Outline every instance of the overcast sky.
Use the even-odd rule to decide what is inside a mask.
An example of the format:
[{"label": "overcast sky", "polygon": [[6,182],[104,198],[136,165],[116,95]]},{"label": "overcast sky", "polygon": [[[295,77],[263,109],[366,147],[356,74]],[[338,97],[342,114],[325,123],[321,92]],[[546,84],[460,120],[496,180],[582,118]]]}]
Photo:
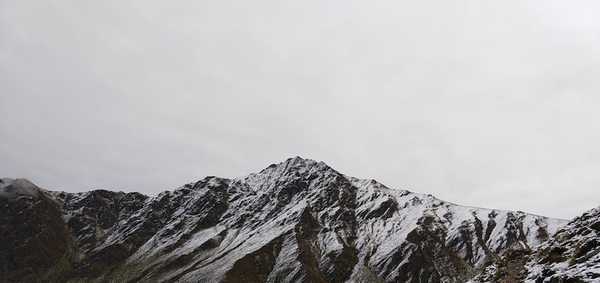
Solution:
[{"label": "overcast sky", "polygon": [[0,0],[0,176],[28,178],[44,188],[71,191],[105,188],[154,194],[209,175],[239,177],[295,155],[321,160],[345,174],[379,180],[389,186],[433,194],[442,199],[466,205],[519,210],[568,219],[600,204],[600,1],[355,1],[349,0],[259,1],[48,1]]}]

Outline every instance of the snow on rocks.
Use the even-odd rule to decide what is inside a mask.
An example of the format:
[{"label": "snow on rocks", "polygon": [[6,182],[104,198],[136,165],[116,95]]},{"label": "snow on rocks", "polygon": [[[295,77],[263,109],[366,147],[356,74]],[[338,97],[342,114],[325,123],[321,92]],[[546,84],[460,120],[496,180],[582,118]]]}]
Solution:
[{"label": "snow on rocks", "polygon": [[534,253],[527,265],[528,272],[527,281],[530,282],[563,282],[600,282],[600,207],[591,210],[576,218],[563,227],[547,242],[540,246],[538,250]]}]

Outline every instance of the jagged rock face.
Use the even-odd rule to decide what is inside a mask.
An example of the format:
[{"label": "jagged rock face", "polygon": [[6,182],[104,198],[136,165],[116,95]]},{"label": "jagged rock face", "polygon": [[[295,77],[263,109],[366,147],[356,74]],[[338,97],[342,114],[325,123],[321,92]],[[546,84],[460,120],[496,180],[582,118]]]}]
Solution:
[{"label": "jagged rock face", "polygon": [[531,259],[527,265],[528,280],[534,282],[600,282],[600,207],[589,211],[571,221],[565,226],[561,228],[548,242],[541,245],[537,251],[532,255]]},{"label": "jagged rock face", "polygon": [[[481,269],[499,260],[507,251],[528,249],[538,245],[554,233],[562,221],[523,213],[458,206],[427,195],[388,188],[373,180],[361,180],[343,175],[323,163],[299,158],[293,158],[243,178],[229,179],[210,177],[152,197],[134,193],[125,193],[100,190],[83,193],[44,193],[55,212],[56,231],[66,231],[65,248],[57,252],[67,263],[59,275],[71,281],[165,282],[465,282]],[[12,272],[9,281],[19,281],[27,264],[17,264],[8,260],[4,260],[0,279],[7,272]],[[37,206],[19,207],[11,203],[2,223],[10,223],[19,217],[19,211],[38,211]],[[22,223],[25,227],[38,225],[28,220]],[[48,270],[47,264],[39,270]]]},{"label": "jagged rock face", "polygon": [[473,278],[470,282],[522,282],[541,283],[600,282],[600,207],[587,212],[562,226],[545,242],[533,249],[510,249],[504,252],[501,257],[497,260],[486,265],[482,272]]},{"label": "jagged rock face", "polygon": [[58,203],[46,192],[24,179],[0,179],[0,281],[17,282],[54,281],[60,281],[64,272],[69,269],[72,255],[70,234],[62,218],[62,212]]}]

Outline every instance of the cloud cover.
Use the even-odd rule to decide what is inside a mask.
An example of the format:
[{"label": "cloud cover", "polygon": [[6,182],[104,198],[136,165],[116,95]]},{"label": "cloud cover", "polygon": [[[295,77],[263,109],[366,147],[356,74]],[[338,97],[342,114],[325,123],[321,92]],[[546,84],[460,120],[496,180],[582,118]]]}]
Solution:
[{"label": "cloud cover", "polygon": [[418,1],[168,1],[0,1],[0,172],[7,177],[26,177],[47,188],[73,191],[106,188],[155,193],[207,175],[241,176],[294,155],[320,160],[349,175],[375,178],[390,186],[434,194],[442,199],[468,205],[522,210],[557,217],[569,218],[600,204],[600,131],[598,107],[600,103],[600,20],[597,16],[599,1]]}]

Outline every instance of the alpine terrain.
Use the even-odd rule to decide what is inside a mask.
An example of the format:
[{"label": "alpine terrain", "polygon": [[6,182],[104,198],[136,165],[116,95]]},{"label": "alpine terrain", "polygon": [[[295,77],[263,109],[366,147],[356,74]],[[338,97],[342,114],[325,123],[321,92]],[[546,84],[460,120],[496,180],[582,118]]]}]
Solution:
[{"label": "alpine terrain", "polygon": [[324,163],[295,157],[242,178],[232,179],[209,177],[154,196],[103,190],[75,193],[44,190],[24,179],[0,179],[0,282],[356,282],[600,282],[600,209],[593,210],[571,221],[543,217],[522,212],[461,206],[438,199],[433,196],[388,187],[374,180],[363,180],[344,175]]}]

